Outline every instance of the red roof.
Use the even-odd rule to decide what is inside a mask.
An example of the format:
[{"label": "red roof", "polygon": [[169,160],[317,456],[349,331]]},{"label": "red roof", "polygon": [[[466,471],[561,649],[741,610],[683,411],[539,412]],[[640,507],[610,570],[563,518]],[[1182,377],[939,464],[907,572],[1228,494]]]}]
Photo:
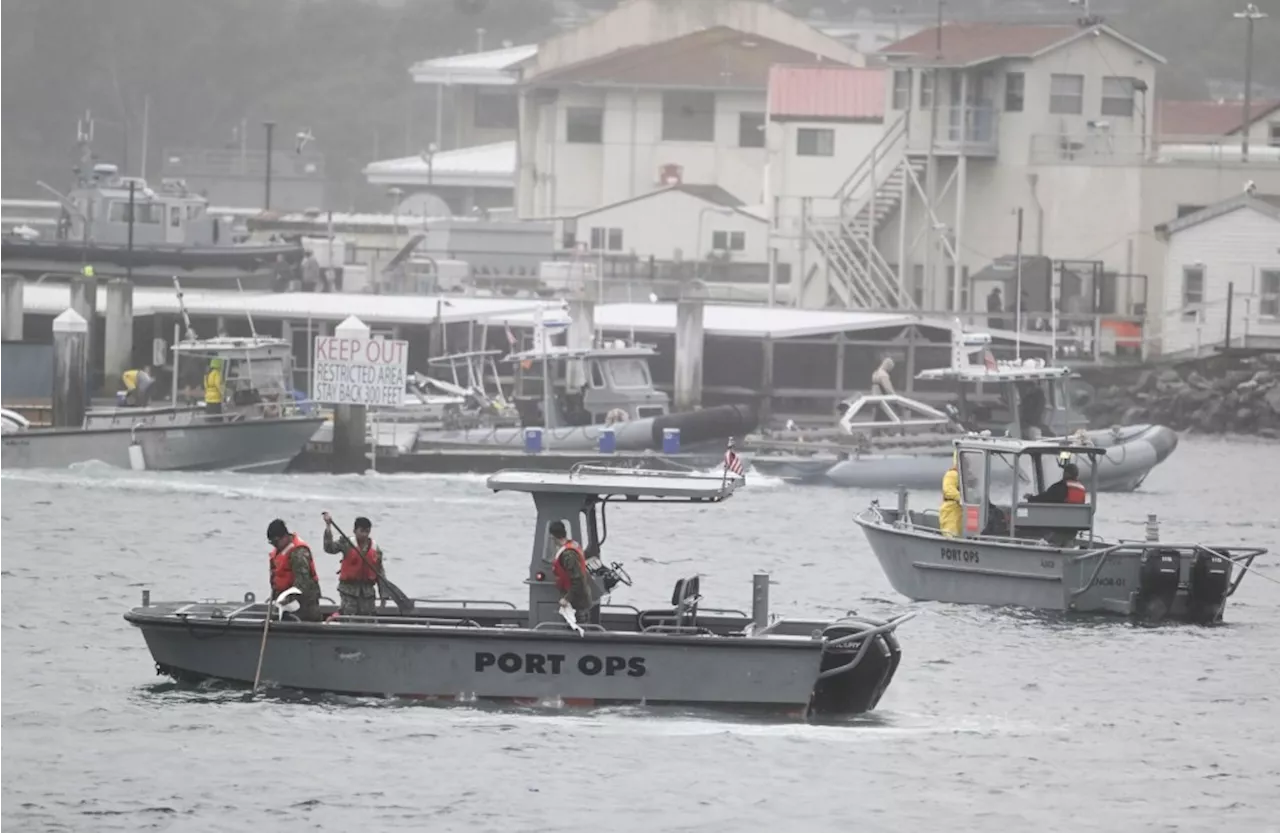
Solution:
[{"label": "red roof", "polygon": [[770,68],[768,89],[770,116],[774,118],[806,118],[875,121],[883,120],[885,112],[886,82],[884,69],[837,66],[793,66],[780,65]]},{"label": "red roof", "polygon": [[941,27],[941,57],[938,48],[938,26],[923,30],[880,50],[881,55],[911,55],[946,65],[970,65],[1003,58],[1030,57],[1077,36],[1083,31],[1080,26],[1072,24],[1055,24],[1035,25],[988,23],[950,23]]},{"label": "red roof", "polygon": [[717,26],[660,43],[621,49],[597,58],[550,70],[529,79],[531,84],[633,85],[653,87],[717,87],[763,89],[767,84],[769,69],[773,64],[814,62],[822,57],[807,51],[766,38],[721,26]]},{"label": "red roof", "polygon": [[[1191,101],[1161,100],[1156,102],[1156,134],[1162,136],[1225,136],[1240,130],[1244,116],[1242,101]],[[1255,121],[1280,108],[1280,100],[1252,101],[1250,120]]]}]

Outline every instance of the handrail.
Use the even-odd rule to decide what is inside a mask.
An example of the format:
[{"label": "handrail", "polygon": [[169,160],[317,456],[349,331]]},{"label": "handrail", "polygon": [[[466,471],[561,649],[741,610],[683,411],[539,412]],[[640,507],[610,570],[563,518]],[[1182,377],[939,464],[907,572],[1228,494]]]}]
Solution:
[{"label": "handrail", "polygon": [[843,203],[849,199],[851,195],[871,174],[878,162],[891,155],[894,145],[905,138],[907,114],[904,112],[883,134],[871,150],[847,177],[837,190],[835,196]]},{"label": "handrail", "polygon": [[[415,598],[412,600],[416,603],[443,605],[459,605],[465,608],[469,605],[488,605],[499,606],[513,610],[519,610],[514,604],[508,601],[502,600],[472,599],[437,599]],[[383,599],[384,604],[387,599]]]},{"label": "handrail", "polygon": [[[568,623],[563,621],[550,620],[548,621],[540,622],[531,629],[535,631],[540,630],[562,629],[568,631],[573,630]],[[576,626],[584,631],[589,630],[596,632],[606,632],[606,629],[601,625],[589,623],[582,623]]]}]

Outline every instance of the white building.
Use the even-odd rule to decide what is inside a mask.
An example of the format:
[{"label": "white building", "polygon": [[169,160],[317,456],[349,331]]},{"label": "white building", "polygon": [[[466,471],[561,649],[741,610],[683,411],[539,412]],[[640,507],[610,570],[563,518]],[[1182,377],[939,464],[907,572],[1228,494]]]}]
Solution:
[{"label": "white building", "polygon": [[1280,347],[1280,196],[1249,195],[1243,194],[1175,219],[1156,228],[1159,236],[1167,242],[1163,278],[1167,290],[1164,296],[1163,352],[1169,354],[1204,351],[1223,344],[1227,334],[1229,284],[1232,288],[1230,308],[1232,346]]},{"label": "white building", "polygon": [[[969,288],[967,275],[1002,256],[1013,254],[1018,243],[1016,210],[1023,209],[1023,254],[1046,256],[1056,261],[1052,279],[1027,289],[1033,313],[1074,303],[1070,313],[1145,317],[1145,339],[1158,350],[1159,310],[1163,308],[1163,244],[1148,231],[1186,205],[1203,206],[1239,193],[1249,179],[1262,191],[1280,193],[1280,161],[1270,152],[1251,152],[1247,161],[1221,140],[1209,149],[1182,136],[1168,142],[1152,131],[1156,68],[1166,60],[1104,25],[953,24],[920,32],[885,50],[882,56],[890,69],[885,136],[854,171],[831,176],[839,186],[824,204],[784,201],[777,209],[777,246],[821,268],[806,267],[801,278],[804,305],[875,305],[899,286],[897,306],[972,311],[985,307],[981,296]],[[874,194],[876,220],[867,221]]]},{"label": "white building", "polygon": [[626,0],[613,11],[576,30],[552,37],[522,66],[517,210],[521,217],[564,217],[645,194],[671,182],[719,186],[746,204],[762,202],[765,141],[763,130],[768,72],[772,64],[826,61],[859,66],[864,60],[851,49],[768,4],[747,0],[701,0],[697,3],[668,0]]}]

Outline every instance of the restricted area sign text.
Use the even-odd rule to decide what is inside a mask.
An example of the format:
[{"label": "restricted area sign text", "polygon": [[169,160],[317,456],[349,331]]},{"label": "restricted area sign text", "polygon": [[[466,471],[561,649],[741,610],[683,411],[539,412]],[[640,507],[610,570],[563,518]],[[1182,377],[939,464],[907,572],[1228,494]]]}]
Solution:
[{"label": "restricted area sign text", "polygon": [[402,403],[406,385],[408,341],[377,338],[335,336],[316,336],[314,343],[312,398],[316,402],[339,405],[398,406]]}]

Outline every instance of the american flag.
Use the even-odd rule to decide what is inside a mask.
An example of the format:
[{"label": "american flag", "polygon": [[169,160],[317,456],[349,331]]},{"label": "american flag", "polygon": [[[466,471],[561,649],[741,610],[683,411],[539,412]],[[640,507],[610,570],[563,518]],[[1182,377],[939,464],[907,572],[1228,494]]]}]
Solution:
[{"label": "american flag", "polygon": [[991,351],[986,349],[984,352],[984,363],[987,370],[994,371],[998,369],[997,363]]},{"label": "american flag", "polygon": [[505,327],[505,333],[510,347],[513,348],[517,345],[517,340],[508,323]]},{"label": "american flag", "polygon": [[744,468],[741,460],[735,452],[733,448],[733,443],[730,439],[724,458],[724,465],[726,472],[731,472],[740,477],[745,477]]}]

